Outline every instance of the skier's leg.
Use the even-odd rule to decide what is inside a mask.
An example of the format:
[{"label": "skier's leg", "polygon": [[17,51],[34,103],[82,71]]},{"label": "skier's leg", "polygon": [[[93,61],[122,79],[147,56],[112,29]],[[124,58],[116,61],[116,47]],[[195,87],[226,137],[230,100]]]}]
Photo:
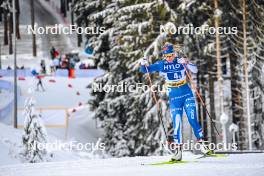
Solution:
[{"label": "skier's leg", "polygon": [[169,97],[170,99],[170,110],[172,119],[173,127],[173,137],[174,143],[180,144],[182,143],[181,136],[181,125],[183,110],[183,103],[181,98],[173,97]]},{"label": "skier's leg", "polygon": [[203,132],[198,121],[196,108],[196,104],[195,99],[192,93],[191,92],[190,96],[186,97],[184,104],[184,108],[189,122],[197,139],[202,139],[203,137]]},{"label": "skier's leg", "polygon": [[193,131],[197,139],[197,140],[200,145],[200,149],[203,154],[208,155],[211,153],[213,152],[209,150],[206,143],[203,139],[203,133],[202,128],[201,128],[197,118],[196,105],[195,99],[193,95],[191,93],[185,100],[184,107],[188,120],[193,129]]},{"label": "skier's leg", "polygon": [[45,90],[43,86],[42,80],[40,80],[40,85],[42,89],[42,91],[46,91]]},{"label": "skier's leg", "polygon": [[181,136],[181,123],[182,119],[183,109],[179,107],[180,108],[173,108],[171,109],[171,113],[173,125],[173,138],[175,143],[180,144],[182,143]]},{"label": "skier's leg", "polygon": [[39,91],[39,80],[37,84],[37,89],[35,90]]},{"label": "skier's leg", "polygon": [[[171,107],[171,112],[173,124],[173,136],[174,142],[169,145],[171,146],[169,146],[172,152],[174,153],[171,160],[174,161],[178,161],[182,160],[182,150],[181,146],[182,144],[181,123],[182,119],[183,109],[182,107],[173,107],[172,109]],[[178,103],[174,102],[174,104],[178,105]]]},{"label": "skier's leg", "polygon": [[181,125],[183,110],[183,100],[182,96],[179,96],[177,92],[178,89],[176,88],[172,88],[170,94],[169,93],[170,108],[173,125],[173,143],[171,143],[169,147],[174,154],[172,157],[172,160],[175,161],[180,161],[182,158],[182,151],[181,146],[182,142],[181,131]]}]

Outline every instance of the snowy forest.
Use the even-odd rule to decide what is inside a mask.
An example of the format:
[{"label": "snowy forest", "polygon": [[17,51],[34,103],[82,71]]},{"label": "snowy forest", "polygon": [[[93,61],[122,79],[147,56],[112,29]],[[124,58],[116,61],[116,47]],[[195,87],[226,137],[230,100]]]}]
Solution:
[{"label": "snowy forest", "polygon": [[[99,0],[75,0],[73,6],[75,21],[79,26],[94,26],[105,27],[106,31],[97,35],[86,35],[82,42],[94,50],[98,67],[106,71],[105,75],[95,79],[95,82],[105,85],[117,84],[123,82],[130,84],[142,83],[148,84],[146,77],[139,72],[138,60],[144,56],[148,57],[151,64],[161,58],[161,47],[168,41],[180,47],[185,55],[198,65],[199,72],[193,76],[211,115],[212,121],[199,101],[198,106],[199,121],[204,131],[207,140],[214,142],[222,141],[222,131],[219,117],[224,113],[229,117],[227,128],[232,123],[238,126],[238,131],[232,140],[236,140],[240,150],[255,149],[264,149],[264,83],[263,79],[264,67],[264,32],[264,2],[260,0],[227,0],[223,1],[213,0]],[[164,137],[156,111],[156,105],[150,92],[109,92],[91,92],[93,99],[88,101],[95,113],[94,117],[99,119],[105,131],[104,139],[108,151],[115,156],[149,155],[161,152],[158,148],[160,139]],[[170,33],[164,34],[160,32],[160,25],[172,23],[176,26],[187,26],[200,27],[204,25],[228,27],[237,27],[237,34],[205,34],[175,35]],[[170,116],[168,108],[167,97],[160,93],[159,95],[163,118],[169,122]],[[165,81],[156,75],[151,75],[154,85],[163,85]],[[217,135],[212,123],[216,124],[220,132],[220,136]],[[171,128],[167,122],[167,129]],[[251,134],[252,140],[248,141]]]},{"label": "snowy forest", "polygon": [[[167,42],[172,43],[179,48],[179,52],[198,66],[198,73],[193,78],[210,114],[211,118],[207,114],[205,109],[200,101],[198,101],[198,116],[205,135],[206,140],[215,143],[222,142],[224,138],[223,132],[227,131],[227,142],[237,142],[239,150],[264,149],[264,83],[263,79],[264,69],[263,47],[264,41],[264,17],[264,2],[260,0],[227,0],[223,1],[215,0],[136,0],[61,0],[61,13],[65,15],[71,10],[72,19],[71,23],[84,27],[104,27],[105,31],[99,34],[83,35],[77,34],[78,46],[82,45],[93,50],[97,67],[105,71],[104,75],[96,78],[93,82],[108,85],[126,83],[126,85],[134,85],[138,83],[149,84],[146,76],[139,72],[139,59],[146,56],[150,64],[162,59],[161,48]],[[88,102],[94,112],[94,116],[105,130],[104,141],[107,147],[107,151],[114,156],[130,156],[160,154],[159,144],[161,139],[165,139],[157,113],[157,108],[159,107],[168,132],[171,130],[171,116],[169,111],[168,98],[165,93],[158,93],[159,106],[155,103],[151,92],[97,92],[91,91],[92,98]],[[203,27],[207,25],[211,27],[224,27],[229,28],[236,27],[238,33],[232,34],[206,33],[182,34],[160,33],[160,25],[167,26],[173,24],[178,27],[192,26],[197,27]],[[13,30],[12,13],[12,0],[1,0],[0,5],[0,16],[4,26],[4,44],[9,46],[9,54],[13,54],[12,37]],[[151,76],[153,84],[160,86],[164,85],[164,81],[157,73]],[[19,0],[16,0],[16,17],[18,26],[20,14]],[[228,121],[224,128],[221,123],[221,116],[224,114],[228,116]],[[20,39],[20,27],[16,27],[17,38]],[[221,135],[218,135],[214,126],[216,126]],[[231,127],[235,129],[238,127],[238,131],[232,131]]]},{"label": "snowy forest", "polygon": [[0,0],[0,161],[0,175],[61,175],[65,176],[80,175],[105,175],[109,176],[128,175],[147,175],[158,176],[162,175],[171,176],[176,174],[184,176],[196,175],[200,173],[204,176],[211,175],[263,175],[264,151],[264,0]]}]

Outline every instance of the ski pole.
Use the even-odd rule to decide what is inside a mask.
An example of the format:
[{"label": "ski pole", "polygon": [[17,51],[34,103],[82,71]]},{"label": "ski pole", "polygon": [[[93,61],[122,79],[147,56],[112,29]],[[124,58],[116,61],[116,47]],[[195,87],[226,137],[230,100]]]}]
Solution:
[{"label": "ski pole", "polygon": [[[163,123],[162,117],[160,113],[160,108],[159,103],[157,97],[155,93],[155,91],[152,91],[153,98],[155,102],[157,107],[157,111],[158,117],[162,125],[163,130],[167,140],[168,140],[168,136],[166,131],[165,128],[164,121]],[[153,86],[149,71],[146,65],[144,65],[147,72],[147,78],[149,82],[149,86],[151,87]]]},{"label": "ski pole", "polygon": [[[193,82],[191,77],[185,65],[186,64],[182,64],[186,73],[187,76],[190,81],[191,87],[195,90],[196,94],[200,100],[202,104],[205,109],[207,114],[211,120],[213,122],[213,120],[207,108],[201,95],[199,92],[198,88],[197,88]],[[215,128],[216,131],[219,136],[220,136],[220,135],[216,126],[215,124],[216,123],[212,123],[214,128]]]}]

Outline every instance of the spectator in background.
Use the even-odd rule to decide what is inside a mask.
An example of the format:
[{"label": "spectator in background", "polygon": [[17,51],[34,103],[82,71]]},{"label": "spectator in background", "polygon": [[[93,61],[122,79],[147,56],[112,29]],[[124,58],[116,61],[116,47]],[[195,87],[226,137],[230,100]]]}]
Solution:
[{"label": "spectator in background", "polygon": [[52,46],[50,50],[50,56],[52,60],[55,58],[55,52],[56,50],[54,46]]},{"label": "spectator in background", "polygon": [[46,67],[45,60],[41,60],[41,61],[40,65],[42,70],[40,71],[44,74],[46,74]]},{"label": "spectator in background", "polygon": [[34,77],[38,80],[37,85],[36,91],[39,91],[39,88],[40,86],[43,92],[45,91],[42,81],[42,78],[44,78],[44,76],[39,74],[35,69],[33,70],[31,71],[33,72],[31,72]]},{"label": "spectator in background", "polygon": [[69,57],[68,62],[69,66],[68,64],[69,76],[70,78],[74,78],[75,77],[74,73],[75,71],[74,70],[75,66],[75,62],[74,59],[70,58]]},{"label": "spectator in background", "polygon": [[59,56],[59,52],[56,50],[54,46],[53,45],[50,51],[50,55],[52,60],[53,60]]},{"label": "spectator in background", "polygon": [[81,63],[79,67],[79,69],[85,69],[85,64],[83,63]]},{"label": "spectator in background", "polygon": [[70,69],[74,69],[75,68],[75,64],[76,64],[74,60],[74,59],[71,58],[69,62],[69,67]]},{"label": "spectator in background", "polygon": [[55,65],[55,70],[59,69],[60,67],[60,62],[59,58],[55,58],[53,61],[54,67]]},{"label": "spectator in background", "polygon": [[56,50],[55,49],[54,58],[57,58],[59,56],[59,52]]},{"label": "spectator in background", "polygon": [[54,60],[51,60],[50,65],[50,69],[51,73],[55,73],[56,71],[55,65],[54,62],[55,58]]},{"label": "spectator in background", "polygon": [[65,69],[69,69],[69,62],[68,58],[64,55],[62,55],[61,60],[61,67],[59,68]]}]

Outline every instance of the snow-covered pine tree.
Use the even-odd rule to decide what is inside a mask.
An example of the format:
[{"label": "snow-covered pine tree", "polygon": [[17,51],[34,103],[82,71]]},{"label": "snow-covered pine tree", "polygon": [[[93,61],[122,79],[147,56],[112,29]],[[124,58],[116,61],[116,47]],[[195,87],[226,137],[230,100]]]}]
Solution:
[{"label": "snow-covered pine tree", "polygon": [[[215,72],[215,40],[214,36],[196,34],[172,36],[159,34],[159,25],[164,24],[170,21],[179,26],[191,25],[194,27],[201,27],[205,25],[214,26],[214,18],[215,12],[212,0],[194,0],[189,1],[183,0],[151,1],[146,0],[138,1],[107,1],[101,0],[91,1],[78,0],[76,5],[82,4],[82,10],[87,15],[79,15],[84,21],[83,25],[89,26],[96,24],[106,27],[106,32],[97,36],[89,36],[87,41],[95,50],[96,61],[99,67],[103,68],[107,73],[103,76],[96,79],[94,83],[100,83],[104,86],[125,82],[129,85],[139,82],[147,83],[145,77],[138,73],[138,66],[136,61],[144,55],[149,57],[150,62],[155,62],[160,56],[160,47],[163,45],[164,37],[171,42],[184,45],[185,52],[198,66],[200,71],[197,76],[197,80],[200,90],[207,101],[209,96],[211,113],[214,117],[214,106],[215,102],[214,83],[216,79]],[[108,149],[112,154],[117,156],[128,155],[143,155],[155,153],[157,148],[157,142],[154,137],[160,138],[162,132],[158,129],[159,123],[155,112],[155,104],[151,97],[151,92],[140,93],[100,92],[91,92],[93,99],[89,102],[95,111],[95,117],[101,119],[106,132],[105,139]],[[243,137],[245,126],[243,122],[244,113],[243,108],[243,88],[242,84],[244,79],[241,58],[241,13],[240,0],[227,2],[219,1],[220,10],[229,13],[223,13],[220,21],[223,27],[238,26],[238,35],[221,36],[221,56],[230,58],[231,66],[232,110],[233,122],[240,125],[239,137],[243,141]],[[259,46],[263,45],[262,26],[258,24],[253,27],[249,23],[248,28],[251,29],[255,28],[254,37],[249,37],[251,41],[255,41]],[[251,12],[256,16],[261,17],[263,14],[259,7],[264,5],[261,1],[256,0],[252,2],[255,8]],[[253,48],[249,53],[250,58],[253,51],[257,57],[257,61],[261,60],[262,51],[261,46],[257,50]],[[202,123],[204,128],[206,128],[206,121],[209,121],[201,108],[200,111]],[[162,80],[157,78],[155,74],[152,77],[156,85],[162,84]],[[211,126],[208,130],[208,137],[214,137]],[[260,65],[256,65],[252,68],[257,70]],[[248,47],[251,48],[251,43],[248,41]],[[167,107],[165,102],[163,107]],[[117,148],[122,150],[117,152]],[[262,136],[261,132],[257,135]]]},{"label": "snow-covered pine tree", "polygon": [[[231,103],[231,99],[229,95],[230,75],[230,70],[228,70],[228,66],[230,61],[229,50],[229,37],[231,33],[230,29],[226,30],[227,34],[223,33],[219,33],[211,34],[207,33],[206,37],[206,41],[204,46],[204,54],[206,55],[204,67],[208,67],[208,68],[202,77],[208,75],[208,80],[209,84],[208,91],[210,103],[210,112],[213,119],[219,120],[222,113],[226,113],[227,115],[231,117],[232,113]],[[225,9],[226,5],[222,2],[218,0],[209,1],[211,15],[207,23],[211,27],[215,28],[225,26],[223,27],[228,27],[224,24],[226,17]],[[221,133],[221,128],[220,124],[215,123],[208,119],[209,125],[210,136],[212,142],[216,142],[222,139],[217,135],[212,123],[214,123],[218,127],[218,131]],[[213,84],[217,83],[216,86]],[[218,96],[214,96],[217,94]]]},{"label": "snow-covered pine tree", "polygon": [[[126,84],[128,86],[135,85],[138,83],[148,84],[145,77],[139,73],[139,67],[138,60],[143,56],[146,49],[145,55],[150,56],[150,62],[155,62],[160,56],[161,47],[164,43],[164,39],[159,36],[159,30],[160,24],[166,24],[167,21],[171,21],[177,15],[169,8],[168,4],[164,4],[163,1],[157,1],[144,0],[140,1],[108,1],[103,10],[90,14],[89,19],[94,22],[99,19],[103,20],[102,24],[106,26],[106,32],[95,38],[95,43],[100,43],[95,50],[95,55],[100,55],[98,63],[98,65],[106,71],[105,75],[99,78],[95,79],[95,83],[102,83],[103,86],[110,85]],[[104,139],[106,144],[107,149],[113,156],[126,156],[145,155],[163,152],[159,150],[160,141],[162,138],[162,131],[160,127],[160,123],[157,115],[155,102],[153,101],[151,92],[91,92],[94,98],[89,102],[95,111],[95,117],[102,120],[102,125],[105,130],[105,135]],[[168,110],[165,102],[161,100],[164,121],[169,117]],[[160,85],[162,80],[155,79],[154,84]],[[109,48],[103,51],[102,48]]]},{"label": "snow-covered pine tree", "polygon": [[[108,3],[103,0],[76,0],[75,2],[74,0],[73,10],[76,16],[75,21],[76,22],[78,26],[85,26],[94,27],[98,28],[101,27],[102,19],[92,20],[91,19],[91,15],[95,13],[103,10]],[[93,43],[98,36],[99,35],[92,34],[88,34],[85,36],[87,39],[84,46],[89,47],[94,48],[96,44]],[[78,35],[78,41],[81,42],[82,42],[82,36]]]},{"label": "snow-covered pine tree", "polygon": [[8,45],[9,42],[8,37],[8,16],[11,11],[11,7],[12,9],[11,5],[10,0],[1,0],[0,2],[1,16],[3,13],[3,17],[4,31],[4,45]]},{"label": "snow-covered pine tree", "polygon": [[[215,102],[214,84],[216,77],[215,41],[215,36],[208,33],[205,29],[209,27],[214,27],[214,14],[213,1],[209,0],[201,0],[191,1],[179,0],[177,1],[168,1],[169,5],[177,12],[178,16],[179,25],[191,28],[197,28],[204,29],[204,33],[201,32],[177,35],[176,39],[178,44],[182,45],[185,55],[190,58],[192,62],[197,64],[198,68],[198,73],[193,78],[197,83],[198,89],[206,103],[207,107],[210,112],[212,119],[216,119],[215,106],[216,100]],[[216,142],[216,137],[215,130],[213,127],[211,119],[207,115],[203,106],[198,102],[198,114],[200,122],[204,132],[205,138],[212,142]]]},{"label": "snow-covered pine tree", "polygon": [[[251,60],[254,58],[254,52],[256,48],[254,44],[254,37],[251,29],[253,24],[251,20],[248,20],[250,15],[249,11],[251,2],[247,1],[245,7],[245,12],[243,12],[243,0],[236,0],[232,1],[229,1],[229,7],[224,8],[230,12],[227,14],[226,25],[233,26],[237,26],[238,33],[230,36],[230,50],[231,82],[232,99],[233,121],[235,123],[239,126],[238,139],[237,141],[239,149],[248,149],[249,145],[248,136],[248,127],[252,127],[248,123],[248,119],[249,118],[247,111],[247,98],[251,103],[251,98],[246,96],[247,87],[245,84],[246,79],[245,72],[248,72],[249,85],[249,89],[253,88],[252,87],[252,69],[245,69],[245,65],[249,65],[244,60],[245,56],[249,62]],[[252,105],[248,111],[252,112]],[[245,14],[246,18],[244,21],[243,15]]]},{"label": "snow-covered pine tree", "polygon": [[263,117],[264,111],[264,73],[261,68],[264,68],[264,36],[263,32],[264,28],[263,23],[264,25],[264,1],[257,0],[252,2],[250,5],[249,12],[249,19],[253,25],[249,27],[252,32],[252,37],[254,42],[253,45],[255,46],[253,50],[254,54],[252,58],[249,62],[249,70],[252,70],[252,83],[251,90],[252,90],[251,94],[252,104],[253,104],[251,112],[251,117],[253,126],[252,127],[252,139],[253,147],[257,149],[264,149],[264,115]]},{"label": "snow-covered pine tree", "polygon": [[35,112],[34,103],[34,99],[30,98],[26,100],[25,105],[24,115],[25,119],[24,126],[24,133],[22,137],[22,141],[24,148],[24,150],[22,154],[27,162],[34,163],[38,162],[47,161],[49,156],[48,157],[48,152],[46,148],[44,147],[47,142],[47,135],[46,130],[41,120],[40,115]]}]

